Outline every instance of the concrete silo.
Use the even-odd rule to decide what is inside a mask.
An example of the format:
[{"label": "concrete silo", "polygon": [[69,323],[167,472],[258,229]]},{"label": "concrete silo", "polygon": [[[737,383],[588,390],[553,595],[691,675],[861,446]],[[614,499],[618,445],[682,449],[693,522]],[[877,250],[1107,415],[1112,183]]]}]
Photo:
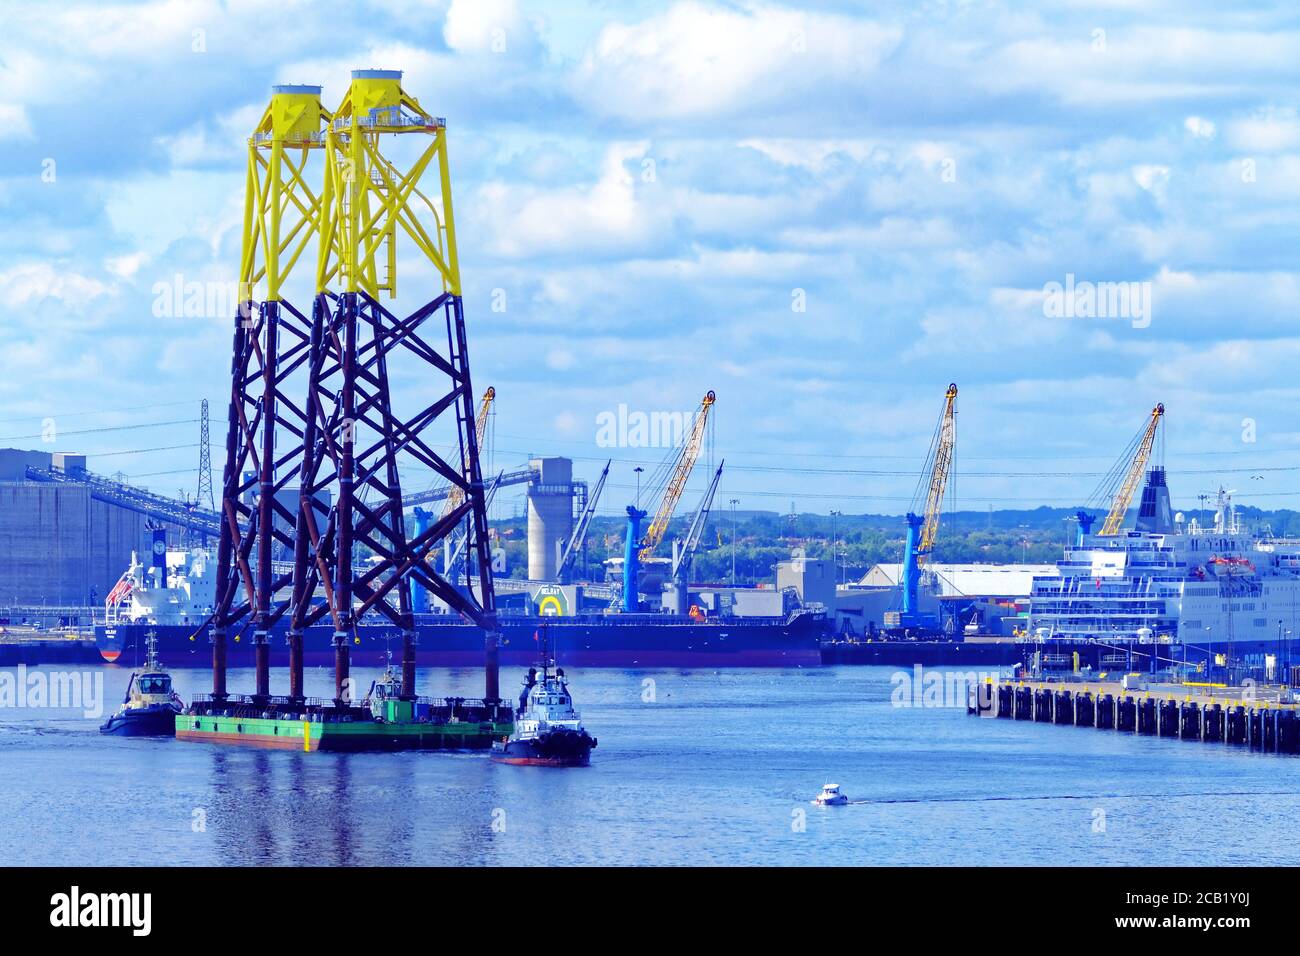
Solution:
[{"label": "concrete silo", "polygon": [[527,486],[528,513],[528,576],[530,580],[554,580],[557,576],[559,558],[573,530],[574,488],[572,477],[572,461],[567,458],[538,458],[530,460],[530,466],[538,472],[538,477]]}]

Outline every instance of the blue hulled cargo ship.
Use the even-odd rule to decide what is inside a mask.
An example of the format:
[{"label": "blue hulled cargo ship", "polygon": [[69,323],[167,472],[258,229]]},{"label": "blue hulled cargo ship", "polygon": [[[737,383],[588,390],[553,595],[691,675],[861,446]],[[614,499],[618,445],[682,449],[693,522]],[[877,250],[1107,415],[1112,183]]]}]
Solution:
[{"label": "blue hulled cargo ship", "polygon": [[[829,633],[828,617],[822,611],[798,610],[783,618],[720,618],[703,621],[667,614],[592,614],[546,620],[554,651],[573,666],[689,666],[709,667],[808,666],[820,664],[820,643]],[[211,667],[211,649],[201,620],[192,624],[118,623],[96,626],[96,643],[104,660],[129,666],[144,660],[146,631],[157,633],[158,647],[172,667]],[[479,627],[441,614],[417,618],[417,663],[429,666],[481,666],[485,636]],[[500,619],[500,662],[527,665],[538,657],[537,632],[542,620],[534,616],[504,614]],[[400,633],[390,624],[359,625],[353,634],[352,659],[355,665],[382,667],[401,644]],[[309,666],[334,664],[332,626],[309,627],[304,636],[304,662]],[[228,658],[231,666],[253,666],[252,626],[228,639]],[[289,663],[283,623],[272,630],[271,655],[273,665]]]},{"label": "blue hulled cargo ship", "polygon": [[[590,611],[555,617],[503,611],[500,616],[500,661],[510,665],[531,665],[538,656],[537,630],[545,621],[553,653],[572,666],[690,666],[709,667],[808,666],[820,664],[820,644],[830,633],[831,619],[821,607],[794,608],[783,615],[756,616]],[[96,645],[105,661],[131,667],[144,663],[147,633],[155,633],[158,650],[173,668],[212,666],[206,622],[213,600],[209,553],[197,548],[193,552],[171,551],[147,569],[136,559],[109,594],[104,622],[95,624]],[[417,663],[428,666],[480,666],[483,660],[484,634],[481,628],[450,613],[416,614]],[[353,631],[351,653],[354,665],[383,667],[401,644],[399,630],[382,618],[364,618]],[[305,665],[334,665],[333,626],[327,623],[308,628],[304,636]],[[252,624],[247,619],[227,637],[230,666],[253,666]],[[283,618],[270,630],[272,664],[288,664],[287,622]]]}]

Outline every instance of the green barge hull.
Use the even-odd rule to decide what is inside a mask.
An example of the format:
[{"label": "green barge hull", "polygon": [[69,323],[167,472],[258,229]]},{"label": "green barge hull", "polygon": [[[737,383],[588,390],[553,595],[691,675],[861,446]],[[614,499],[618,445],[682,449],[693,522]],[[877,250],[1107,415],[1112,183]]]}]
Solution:
[{"label": "green barge hull", "polygon": [[433,714],[422,719],[412,715],[412,704],[405,701],[386,701],[385,719],[378,719],[362,708],[352,707],[340,709],[320,706],[285,708],[294,712],[279,714],[241,701],[214,706],[204,701],[176,716],[176,740],[306,751],[489,750],[493,741],[508,737],[513,730],[509,706],[467,707],[460,701],[456,707],[467,720],[455,715]]},{"label": "green barge hull", "polygon": [[176,736],[178,740],[241,745],[306,751],[421,750],[487,750],[494,740],[509,736],[514,729],[511,723],[464,723],[432,724],[419,722],[389,723],[374,721],[352,721],[348,722],[200,716],[181,714],[176,717]]}]

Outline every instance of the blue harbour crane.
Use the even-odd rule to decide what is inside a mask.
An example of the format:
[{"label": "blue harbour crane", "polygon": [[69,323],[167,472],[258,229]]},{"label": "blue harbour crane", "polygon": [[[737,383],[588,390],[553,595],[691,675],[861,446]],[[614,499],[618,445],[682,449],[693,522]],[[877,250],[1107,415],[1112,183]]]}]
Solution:
[{"label": "blue harbour crane", "polygon": [[942,412],[939,418],[911,508],[905,516],[906,536],[902,566],[902,609],[886,615],[886,626],[908,630],[934,630],[939,626],[934,614],[922,614],[919,609],[919,589],[921,568],[936,544],[945,493],[951,469],[955,440],[955,402],[958,390],[954,382],[948,386]]}]

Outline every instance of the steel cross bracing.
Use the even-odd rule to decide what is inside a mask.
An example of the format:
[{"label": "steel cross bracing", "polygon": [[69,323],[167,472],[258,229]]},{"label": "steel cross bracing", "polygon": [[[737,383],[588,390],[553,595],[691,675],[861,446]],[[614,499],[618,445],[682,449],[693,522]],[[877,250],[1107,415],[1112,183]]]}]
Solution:
[{"label": "steel cross bracing", "polygon": [[[335,622],[336,700],[343,700],[348,667],[347,642],[355,617],[373,609],[393,622],[402,632],[403,695],[415,695],[415,635],[410,584],[420,585],[484,628],[486,698],[498,699],[496,607],[492,583],[485,500],[468,358],[444,121],[428,113],[402,88],[398,71],[358,70],[325,132],[326,163],[317,272],[318,291],[341,286],[338,296],[319,295],[324,355],[312,372],[309,389],[317,420],[303,465],[303,502],[323,482],[337,484],[337,500],[323,530],[313,507],[302,507],[295,599],[300,607],[309,603],[314,579],[326,584],[326,607],[296,611],[289,634],[327,612]],[[408,541],[403,522],[400,471],[405,464],[434,471],[452,489],[442,516]],[[404,317],[379,305],[380,294],[396,297],[399,235],[421,256],[424,274],[442,287],[442,293]],[[463,522],[467,523],[478,581],[459,589],[425,560]],[[396,361],[420,381],[422,398],[413,414],[396,413],[389,384],[389,363]],[[401,169],[380,146],[390,133],[416,146],[417,157]],[[370,551],[372,567],[361,577],[345,572],[357,546]],[[453,454],[446,460],[435,451],[436,426],[453,427]],[[380,496],[373,508],[360,493],[367,491]]]},{"label": "steel cross bracing", "polygon": [[[321,346],[310,373],[312,420],[305,435],[308,449],[299,478],[302,531],[296,543],[304,552],[296,583],[291,632],[310,626],[329,614],[338,634],[349,635],[357,617],[374,609],[404,631],[412,627],[409,589],[397,586],[404,579],[413,579],[455,609],[478,621],[484,615],[484,607],[433,570],[425,560],[473,510],[472,492],[483,493],[476,460],[468,480],[460,461],[446,461],[422,434],[433,421],[446,414],[463,415],[469,379],[462,349],[444,358],[420,331],[424,323],[441,314],[451,340],[463,343],[464,329],[459,297],[444,294],[407,318],[398,318],[364,292],[318,299]],[[399,465],[408,462],[432,470],[461,492],[460,500],[420,535],[408,541],[404,529]],[[395,353],[407,353],[445,375],[445,390],[406,419],[393,413],[387,367]],[[362,546],[379,559],[362,575],[339,574],[340,555]],[[339,494],[333,509],[324,507],[321,493],[337,486]],[[323,585],[327,601],[314,605],[305,599]],[[363,490],[375,495],[376,503],[369,504]]]},{"label": "steel cross bracing", "polygon": [[[397,71],[358,70],[340,107],[332,115],[319,107],[319,87],[279,87],[250,143],[241,283],[247,298],[235,328],[214,641],[214,699],[225,700],[225,630],[246,614],[254,620],[258,698],[269,696],[266,636],[284,618],[290,652],[290,699],[302,700],[303,633],[328,616],[334,626],[336,707],[350,703],[350,649],[357,620],[370,612],[384,617],[402,632],[403,697],[415,696],[415,630],[410,584],[417,584],[484,627],[487,698],[498,698],[495,606],[446,153],[445,123],[428,115],[401,88]],[[378,296],[396,293],[396,237],[405,234],[432,267],[436,296],[406,315],[385,307]],[[440,520],[407,537],[400,474],[406,467],[433,471],[453,492]],[[425,560],[462,522],[467,525],[479,580],[459,589]],[[313,236],[318,239],[315,289],[308,318],[283,295],[283,283]],[[413,134],[429,141],[414,164],[403,173],[379,146],[386,134]],[[325,160],[319,197],[308,187],[307,158],[313,150]],[[452,453],[439,455],[435,425],[453,429]],[[435,205],[418,187],[425,173],[438,180]],[[396,400],[393,374],[420,387]],[[259,306],[252,293],[266,287]]]},{"label": "steel cross bracing", "polygon": [[[323,154],[322,126],[330,117],[320,104],[320,86],[278,85],[247,143],[244,215],[239,274],[239,306],[234,317],[230,382],[214,606],[210,635],[213,649],[213,698],[226,700],[226,632],[248,615],[253,628],[257,699],[269,698],[269,632],[289,607],[284,595],[293,575],[275,568],[275,561],[294,550],[295,508],[287,489],[301,467],[303,435],[309,420],[296,379],[312,357],[312,322],[284,294],[294,266],[320,233],[324,203],[308,183],[311,158]],[[301,656],[291,670],[291,697],[302,698]]]},{"label": "steel cross bracing", "polygon": [[[288,609],[287,599],[277,597],[291,584],[292,573],[276,572],[273,565],[280,555],[294,551],[295,512],[286,505],[282,492],[292,483],[300,466],[303,451],[301,440],[307,420],[297,398],[285,389],[286,380],[310,359],[310,322],[289,301],[261,302],[252,321],[237,318],[233,341],[232,376],[221,509],[213,631],[215,665],[218,651],[224,656],[225,630],[251,614],[255,648],[258,655],[258,694],[268,693],[263,658],[269,632]],[[214,694],[224,693],[224,666],[220,668],[221,688],[214,670]],[[280,442],[282,451],[277,455],[277,435],[295,438]]]}]

